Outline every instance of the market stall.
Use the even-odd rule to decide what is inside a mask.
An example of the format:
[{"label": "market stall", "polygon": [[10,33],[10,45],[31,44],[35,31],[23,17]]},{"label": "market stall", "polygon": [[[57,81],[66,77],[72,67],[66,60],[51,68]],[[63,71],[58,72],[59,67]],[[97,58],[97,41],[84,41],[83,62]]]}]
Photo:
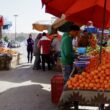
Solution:
[{"label": "market stall", "polygon": [[8,70],[12,68],[14,68],[20,63],[21,55],[17,52],[8,48],[0,47],[0,70]]},{"label": "market stall", "polygon": [[[85,67],[81,73],[78,73],[72,76],[72,74],[70,77],[65,86],[61,96],[60,99],[58,106],[60,110],[68,110],[72,107],[73,107],[77,110],[78,110],[79,105],[88,106],[94,106],[99,107],[99,110],[107,110],[105,106],[105,104],[106,104],[110,105],[110,80],[109,82],[110,76],[110,56],[110,52],[105,49],[107,48],[103,48],[102,53],[102,61],[100,65],[99,62],[99,55],[97,50],[97,54],[94,50],[88,54],[93,56],[89,59],[85,59],[88,60],[89,60],[90,63]],[[81,67],[81,63],[79,66],[79,64],[76,66]],[[110,108],[108,109],[109,110]]]},{"label": "market stall", "polygon": [[[94,56],[90,59],[90,63],[84,71],[80,74],[75,75],[74,77],[70,77],[70,78],[68,81],[66,86],[63,91],[58,105],[60,110],[70,110],[73,104],[76,110],[77,108],[78,110],[78,103],[79,105],[83,104],[86,105],[90,105],[99,106],[99,108],[100,110],[104,110],[104,104],[110,104],[110,81],[109,83],[110,75],[110,62],[109,64],[110,58],[110,53],[104,50],[103,49],[102,40],[103,42],[104,30],[105,28],[109,28],[110,26],[110,16],[109,18],[110,12],[110,8],[109,10],[110,5],[109,0],[88,0],[88,2],[85,0],[84,1],[80,0],[76,0],[73,2],[64,0],[65,2],[60,3],[62,4],[58,4],[58,1],[50,1],[42,0],[42,3],[45,4],[46,8],[46,12],[50,13],[56,16],[60,16],[60,18],[62,14],[65,14],[66,16],[66,20],[68,20],[76,23],[77,24],[81,25],[85,24],[90,20],[94,22],[94,26],[98,27],[96,28],[101,28],[102,31],[100,39],[101,39],[101,44],[99,48],[97,49],[100,51],[95,50],[97,42],[95,41],[94,37],[91,37],[90,42],[91,47],[92,45],[92,50],[90,47],[91,52]],[[62,7],[66,2],[66,4],[68,3],[67,7]],[[57,9],[54,8],[52,11],[52,7],[55,7],[56,5]],[[60,7],[58,6],[61,5]],[[100,14],[99,12],[100,9]],[[110,108],[108,109],[109,110],[110,110]],[[69,4],[70,2],[70,6]]]}]

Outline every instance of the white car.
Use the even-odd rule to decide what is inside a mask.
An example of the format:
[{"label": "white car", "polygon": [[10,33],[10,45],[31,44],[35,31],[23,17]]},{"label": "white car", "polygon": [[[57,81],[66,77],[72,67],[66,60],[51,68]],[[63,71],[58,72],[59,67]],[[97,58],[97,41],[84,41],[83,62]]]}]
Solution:
[{"label": "white car", "polygon": [[16,48],[20,47],[20,43],[16,41],[11,41],[10,43],[9,41],[8,47],[12,48]]}]

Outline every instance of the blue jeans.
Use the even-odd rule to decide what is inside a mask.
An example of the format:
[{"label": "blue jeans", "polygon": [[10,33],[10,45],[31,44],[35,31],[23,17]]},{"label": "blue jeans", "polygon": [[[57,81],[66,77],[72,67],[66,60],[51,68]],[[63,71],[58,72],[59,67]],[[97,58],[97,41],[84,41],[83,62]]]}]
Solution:
[{"label": "blue jeans", "polygon": [[62,72],[64,76],[64,84],[66,84],[67,80],[68,80],[73,69],[73,65],[71,64],[69,65],[62,65]]}]

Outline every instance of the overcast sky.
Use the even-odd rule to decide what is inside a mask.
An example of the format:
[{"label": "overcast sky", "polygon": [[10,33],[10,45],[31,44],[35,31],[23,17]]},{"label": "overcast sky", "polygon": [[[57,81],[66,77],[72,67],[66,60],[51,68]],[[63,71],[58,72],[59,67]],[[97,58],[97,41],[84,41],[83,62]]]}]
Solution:
[{"label": "overcast sky", "polygon": [[0,15],[2,15],[9,19],[11,22],[12,20],[12,26],[9,31],[10,32],[14,32],[15,30],[15,18],[14,16],[15,14],[19,16],[17,17],[16,18],[16,28],[17,32],[36,32],[32,30],[32,23],[37,22],[35,21],[39,21],[46,20],[46,21],[51,20],[52,15],[48,14],[45,13],[44,8],[42,8],[41,0],[0,0]]}]

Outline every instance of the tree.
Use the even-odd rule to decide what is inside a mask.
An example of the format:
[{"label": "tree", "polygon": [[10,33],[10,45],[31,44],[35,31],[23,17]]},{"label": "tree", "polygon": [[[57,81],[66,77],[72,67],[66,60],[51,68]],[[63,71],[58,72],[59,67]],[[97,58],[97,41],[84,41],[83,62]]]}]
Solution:
[{"label": "tree", "polygon": [[9,40],[9,39],[6,35],[4,38],[5,43],[6,42],[10,41]]}]

